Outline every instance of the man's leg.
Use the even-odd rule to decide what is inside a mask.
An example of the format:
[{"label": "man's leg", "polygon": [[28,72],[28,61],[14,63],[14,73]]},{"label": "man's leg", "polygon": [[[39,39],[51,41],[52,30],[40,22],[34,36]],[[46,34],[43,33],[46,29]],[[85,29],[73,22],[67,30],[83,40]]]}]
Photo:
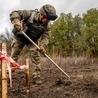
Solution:
[{"label": "man's leg", "polygon": [[32,72],[33,76],[33,83],[37,84],[41,84],[42,83],[40,74],[41,72],[40,59],[40,54],[38,50],[37,52],[37,48],[33,45],[28,45],[28,46],[30,50],[30,54],[32,66],[32,68],[33,74]]},{"label": "man's leg", "polygon": [[18,57],[20,53],[24,46],[24,44],[23,44],[15,39],[16,38],[13,38],[11,46],[12,51],[11,52],[11,56],[13,59],[13,60],[17,61],[18,59]]}]

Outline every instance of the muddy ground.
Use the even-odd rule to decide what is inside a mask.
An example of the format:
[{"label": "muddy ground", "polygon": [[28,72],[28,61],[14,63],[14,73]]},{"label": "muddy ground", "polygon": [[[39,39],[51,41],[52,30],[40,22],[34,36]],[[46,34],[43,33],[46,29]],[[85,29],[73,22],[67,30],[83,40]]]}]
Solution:
[{"label": "muddy ground", "polygon": [[[25,71],[23,70],[16,70],[13,74],[12,72],[13,84],[12,89],[9,85],[9,79],[8,82],[8,98],[98,98],[98,84],[97,80],[98,78],[96,74],[94,74],[98,72],[98,59],[94,59],[80,58],[62,58],[58,57],[60,58],[53,58],[53,59],[70,77],[70,79],[63,74],[59,69],[48,60],[46,58],[42,58],[41,63],[42,70],[41,73],[43,83],[40,85],[34,85],[32,82],[32,66],[30,66],[30,75],[31,73],[30,80],[30,94],[27,95],[25,92],[26,87],[26,78]],[[0,80],[0,85],[1,83],[1,78]],[[0,95],[1,93],[1,88],[0,90]]]}]

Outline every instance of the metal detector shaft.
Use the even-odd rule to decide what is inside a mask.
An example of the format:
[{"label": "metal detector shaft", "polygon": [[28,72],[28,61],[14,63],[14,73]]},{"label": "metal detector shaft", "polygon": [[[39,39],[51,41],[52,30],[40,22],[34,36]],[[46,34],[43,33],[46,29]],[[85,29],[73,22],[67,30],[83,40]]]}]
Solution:
[{"label": "metal detector shaft", "polygon": [[[64,74],[69,78],[71,77],[62,69],[48,56],[45,52],[44,56],[48,58],[62,73],[63,71],[63,75]],[[31,40],[31,38],[29,38],[22,30],[22,34],[33,44],[40,50],[40,48],[36,43]]]}]

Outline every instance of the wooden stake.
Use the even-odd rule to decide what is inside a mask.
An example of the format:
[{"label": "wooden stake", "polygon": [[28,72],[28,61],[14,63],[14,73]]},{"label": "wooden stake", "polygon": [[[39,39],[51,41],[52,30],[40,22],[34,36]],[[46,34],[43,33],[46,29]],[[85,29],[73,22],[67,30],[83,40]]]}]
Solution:
[{"label": "wooden stake", "polygon": [[[8,98],[8,97],[7,94],[8,96],[7,91],[7,65],[6,60],[2,60],[2,98]],[[6,53],[6,44],[4,43],[2,43],[2,52],[5,53]]]},{"label": "wooden stake", "polygon": [[26,59],[26,63],[27,67],[26,72],[26,94],[29,94],[30,92],[30,78],[29,65],[29,61],[30,60]]}]

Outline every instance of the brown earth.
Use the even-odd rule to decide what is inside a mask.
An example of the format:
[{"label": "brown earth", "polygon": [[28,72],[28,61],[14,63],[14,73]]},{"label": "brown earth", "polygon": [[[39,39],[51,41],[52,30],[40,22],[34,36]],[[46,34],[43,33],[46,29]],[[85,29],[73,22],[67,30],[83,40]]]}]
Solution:
[{"label": "brown earth", "polygon": [[[31,74],[30,83],[30,94],[27,95],[25,92],[26,87],[26,78],[25,71],[23,70],[16,70],[13,74],[12,72],[13,84],[12,89],[9,85],[9,80],[8,83],[8,98],[98,98],[98,80],[97,82],[98,76],[97,74],[98,70],[98,60],[96,59],[78,58],[53,58],[53,59],[70,77],[70,79],[65,76],[59,69],[48,60],[46,58],[42,58],[41,64],[42,70],[41,74],[43,83],[40,85],[34,85],[32,82],[32,66],[30,66],[30,76]],[[0,80],[0,85],[1,83],[1,78]],[[1,93],[1,88],[0,90],[0,95]]]}]

